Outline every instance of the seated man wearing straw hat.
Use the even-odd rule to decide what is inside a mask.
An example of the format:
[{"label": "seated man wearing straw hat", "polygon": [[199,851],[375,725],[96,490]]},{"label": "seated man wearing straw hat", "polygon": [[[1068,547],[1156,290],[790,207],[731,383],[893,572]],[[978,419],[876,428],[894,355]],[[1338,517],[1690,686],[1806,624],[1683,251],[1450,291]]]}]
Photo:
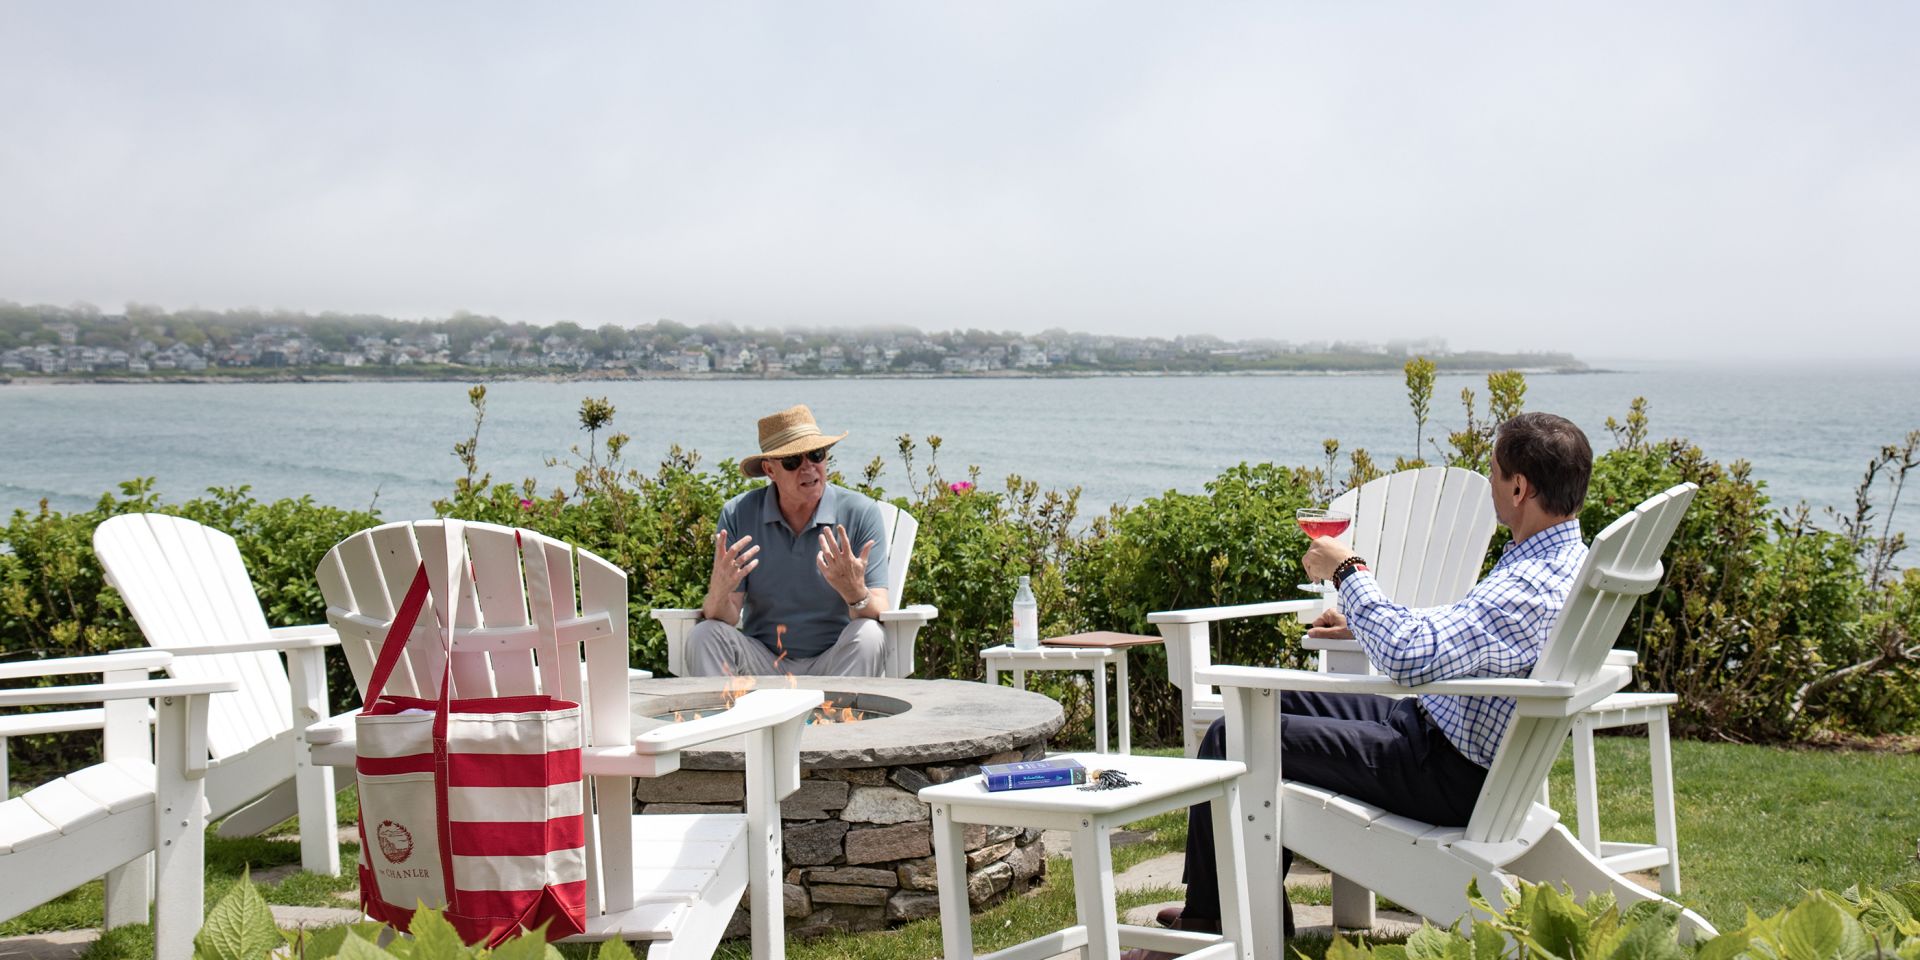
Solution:
[{"label": "seated man wearing straw hat", "polygon": [[700,621],[688,635],[687,662],[693,676],[726,674],[877,675],[883,651],[883,633],[877,618],[888,609],[886,535],[876,502],[856,492],[827,482],[827,451],[847,435],[823,436],[807,406],[801,404],[759,420],[759,453],[744,458],[739,467],[747,477],[766,477],[771,481],[729,501],[721,510],[715,540],[714,563]]}]

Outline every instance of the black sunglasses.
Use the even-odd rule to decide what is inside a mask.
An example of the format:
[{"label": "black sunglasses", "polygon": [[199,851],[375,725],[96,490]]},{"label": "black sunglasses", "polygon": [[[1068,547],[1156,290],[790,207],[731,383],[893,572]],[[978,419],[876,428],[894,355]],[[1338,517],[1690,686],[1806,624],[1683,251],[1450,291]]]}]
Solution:
[{"label": "black sunglasses", "polygon": [[828,451],[825,447],[802,454],[797,454],[784,457],[778,461],[783,468],[790,472],[799,469],[803,460],[817,464],[825,461],[828,456]]}]

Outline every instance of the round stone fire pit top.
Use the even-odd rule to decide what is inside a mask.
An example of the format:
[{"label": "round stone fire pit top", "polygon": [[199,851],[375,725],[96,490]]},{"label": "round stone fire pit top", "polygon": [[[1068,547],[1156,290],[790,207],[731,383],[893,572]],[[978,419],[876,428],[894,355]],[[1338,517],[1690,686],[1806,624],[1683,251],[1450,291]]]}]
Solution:
[{"label": "round stone fire pit top", "polygon": [[[892,714],[854,723],[810,724],[801,735],[801,762],[804,768],[845,768],[936,763],[1017,749],[1052,736],[1065,722],[1061,705],[1044,695],[970,681],[845,677],[797,677],[793,682],[800,689],[818,689],[840,703],[862,707],[869,704]],[[712,708],[720,703],[725,677],[638,679],[631,684],[635,732],[643,732],[670,722],[658,716]],[[742,740],[736,736],[682,754],[683,769],[742,770]],[[756,684],[773,690],[789,687],[788,677],[758,677]]]}]

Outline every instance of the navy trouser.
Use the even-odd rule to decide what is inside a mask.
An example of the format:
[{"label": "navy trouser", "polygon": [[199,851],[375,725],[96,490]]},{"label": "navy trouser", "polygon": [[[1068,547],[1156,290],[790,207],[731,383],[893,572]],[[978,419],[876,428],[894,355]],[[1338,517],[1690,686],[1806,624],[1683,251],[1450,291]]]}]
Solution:
[{"label": "navy trouser", "polygon": [[[1418,705],[1417,697],[1393,698],[1367,694],[1322,694],[1285,691],[1281,692],[1283,773],[1286,779],[1323,787],[1399,814],[1439,826],[1465,826],[1488,771],[1464,757]],[[1210,804],[1191,807],[1184,878],[1189,890],[1181,922],[1189,929],[1218,928],[1220,913]],[[1216,719],[1204,737],[1198,755],[1204,758],[1225,758],[1225,723]],[[1293,853],[1283,850],[1282,878],[1290,865]],[[1287,904],[1287,927],[1291,929],[1291,909]],[[1256,914],[1266,906],[1252,903]]]}]

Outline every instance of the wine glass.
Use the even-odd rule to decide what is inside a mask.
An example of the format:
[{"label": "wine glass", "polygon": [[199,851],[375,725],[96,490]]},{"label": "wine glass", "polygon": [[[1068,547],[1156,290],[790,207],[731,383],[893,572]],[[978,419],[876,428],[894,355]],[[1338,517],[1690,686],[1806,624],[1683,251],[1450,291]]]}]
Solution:
[{"label": "wine glass", "polygon": [[[1350,514],[1325,508],[1300,508],[1295,511],[1296,522],[1310,540],[1322,537],[1337,537],[1346,532],[1353,520]],[[1330,588],[1325,581],[1316,581],[1309,585],[1302,585],[1303,589],[1323,593],[1329,592]]]}]

